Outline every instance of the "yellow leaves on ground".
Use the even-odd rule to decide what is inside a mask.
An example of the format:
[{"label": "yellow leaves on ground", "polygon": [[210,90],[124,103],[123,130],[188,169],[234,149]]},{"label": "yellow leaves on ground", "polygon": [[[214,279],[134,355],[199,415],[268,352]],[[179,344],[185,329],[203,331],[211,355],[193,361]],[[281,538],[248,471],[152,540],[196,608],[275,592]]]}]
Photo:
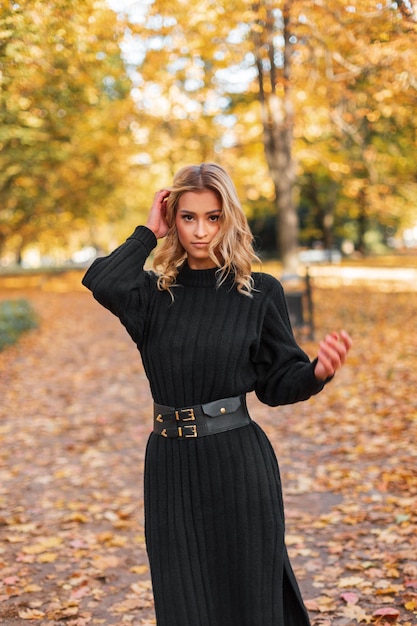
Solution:
[{"label": "yellow leaves on ground", "polygon": [[[346,328],[353,335],[354,345],[346,365],[320,395],[294,407],[280,407],[276,412],[253,403],[277,451],[281,466],[287,517],[288,546],[313,623],[322,626],[329,615],[332,625],[369,623],[406,625],[417,623],[417,452],[412,442],[417,440],[417,400],[412,390],[417,387],[417,327],[415,320],[417,297],[415,293],[376,293],[369,287],[362,289],[353,287],[334,290],[315,289],[314,294],[318,341],[323,334],[334,329]],[[311,356],[315,355],[316,343],[310,342],[304,345]]]},{"label": "yellow leaves on ground", "polygon": [[32,609],[28,608],[29,609],[21,610],[17,613],[19,617],[24,620],[37,620],[41,619],[45,617],[45,613],[36,609]]},{"label": "yellow leaves on ground", "polygon": [[[123,626],[127,623],[148,626],[155,623],[143,524],[143,459],[151,421],[151,397],[137,351],[120,324],[83,292],[25,292],[41,316],[40,328],[0,355],[0,623],[32,622],[52,626],[64,621],[67,626]],[[280,461],[286,510],[287,546],[314,626],[354,626],[363,624],[413,626],[417,620],[417,498],[417,399],[413,391],[417,386],[417,294],[372,292],[349,287],[338,290],[314,289],[317,341],[328,331],[344,327],[352,333],[355,342],[347,364],[321,394],[299,405],[271,409],[249,397],[250,412],[270,437]],[[315,341],[302,346],[314,357]]]},{"label": "yellow leaves on ground", "polygon": [[62,538],[58,537],[50,537],[48,538],[44,538],[36,543],[30,545],[26,545],[21,548],[22,553],[28,555],[36,555],[36,560],[41,563],[46,563],[55,561],[59,553],[52,551],[57,547],[61,546],[62,542]]}]

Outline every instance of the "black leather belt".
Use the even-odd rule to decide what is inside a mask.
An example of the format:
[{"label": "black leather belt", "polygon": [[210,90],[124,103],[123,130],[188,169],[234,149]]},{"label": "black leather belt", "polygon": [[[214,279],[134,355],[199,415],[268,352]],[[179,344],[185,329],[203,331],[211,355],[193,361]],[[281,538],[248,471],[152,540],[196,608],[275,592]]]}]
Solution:
[{"label": "black leather belt", "polygon": [[247,408],[245,395],[218,400],[200,405],[178,408],[154,403],[154,425],[153,432],[168,438],[194,438],[222,432],[248,425],[251,421]]}]

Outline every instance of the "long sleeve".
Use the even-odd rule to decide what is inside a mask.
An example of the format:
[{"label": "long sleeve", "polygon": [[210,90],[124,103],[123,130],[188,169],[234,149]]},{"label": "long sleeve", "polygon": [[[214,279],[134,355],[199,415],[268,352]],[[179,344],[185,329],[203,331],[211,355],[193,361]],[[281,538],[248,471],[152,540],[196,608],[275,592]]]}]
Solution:
[{"label": "long sleeve", "polygon": [[271,406],[289,404],[304,400],[321,391],[325,383],[317,380],[314,374],[315,361],[311,362],[308,356],[298,345],[293,336],[283,289],[278,281],[273,278],[270,282],[269,298],[265,300],[264,315],[261,319],[262,326],[259,333],[259,340],[253,360],[256,369],[257,379],[255,390],[256,394],[261,401]]},{"label": "long sleeve", "polygon": [[82,281],[83,285],[91,290],[95,299],[119,318],[135,342],[139,344],[143,325],[149,293],[150,282],[154,280],[154,274],[144,271],[144,263],[157,242],[154,232],[143,226],[139,226],[129,238],[109,255],[96,259],[87,271]]},{"label": "long sleeve", "polygon": [[231,281],[217,285],[216,268],[204,270],[191,270],[186,263],[179,268],[173,301],[169,293],[157,288],[157,274],[144,270],[144,263],[157,242],[154,234],[145,227],[138,227],[130,238],[110,255],[96,260],[84,276],[83,284],[91,290],[96,300],[119,318],[139,349],[153,396],[159,403],[174,406],[185,406],[255,391],[261,402],[273,406],[294,403],[306,399],[322,390],[324,383],[316,380],[314,373],[315,364],[298,345],[293,336],[282,286],[274,277],[261,273],[254,273],[255,287],[252,298],[240,294]]}]

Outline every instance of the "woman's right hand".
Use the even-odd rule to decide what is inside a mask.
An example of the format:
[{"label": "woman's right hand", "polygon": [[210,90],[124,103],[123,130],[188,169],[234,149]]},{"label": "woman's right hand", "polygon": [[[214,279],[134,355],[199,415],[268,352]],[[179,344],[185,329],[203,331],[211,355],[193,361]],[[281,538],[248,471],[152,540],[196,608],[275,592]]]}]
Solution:
[{"label": "woman's right hand", "polygon": [[166,219],[166,200],[170,193],[170,191],[164,189],[159,191],[155,194],[153,203],[149,213],[145,226],[154,232],[157,239],[165,237],[169,229]]}]

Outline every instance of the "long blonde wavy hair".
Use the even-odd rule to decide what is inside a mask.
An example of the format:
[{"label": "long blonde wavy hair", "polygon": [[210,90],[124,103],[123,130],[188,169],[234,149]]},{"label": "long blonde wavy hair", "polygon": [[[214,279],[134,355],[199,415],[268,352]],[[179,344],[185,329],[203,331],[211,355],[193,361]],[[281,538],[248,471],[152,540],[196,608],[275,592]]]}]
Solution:
[{"label": "long blonde wavy hair", "polygon": [[153,265],[158,274],[158,289],[169,291],[173,298],[171,287],[175,286],[180,264],[186,259],[186,253],[179,240],[175,220],[181,195],[186,192],[201,192],[209,189],[216,194],[221,203],[221,212],[219,220],[219,230],[209,246],[209,256],[218,268],[217,275],[217,284],[221,285],[228,277],[232,276],[239,292],[250,297],[254,288],[251,273],[252,261],[259,261],[253,247],[253,237],[233,183],[226,171],[219,165],[212,163],[182,167],[174,177],[167,201],[166,219],[169,229],[162,245],[155,255]]}]

